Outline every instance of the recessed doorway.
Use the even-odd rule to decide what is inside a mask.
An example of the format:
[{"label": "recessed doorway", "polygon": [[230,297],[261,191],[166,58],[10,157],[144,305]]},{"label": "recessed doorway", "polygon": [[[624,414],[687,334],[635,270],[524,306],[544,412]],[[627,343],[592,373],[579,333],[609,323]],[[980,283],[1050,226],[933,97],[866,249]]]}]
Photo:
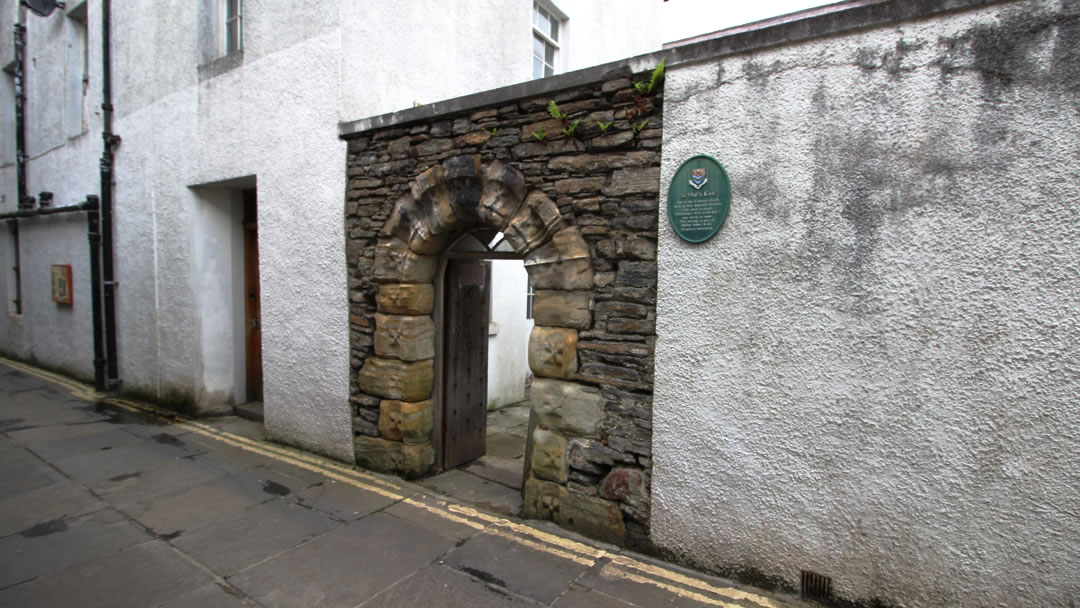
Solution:
[{"label": "recessed doorway", "polygon": [[526,449],[530,412],[527,399],[530,377],[526,351],[533,322],[528,317],[528,277],[521,260],[502,240],[502,235],[487,229],[463,235],[443,256],[439,274],[440,307],[436,314],[440,330],[437,390],[439,441],[437,467],[443,472],[421,481],[427,487],[500,513],[518,515],[521,509],[521,490],[527,458]]}]

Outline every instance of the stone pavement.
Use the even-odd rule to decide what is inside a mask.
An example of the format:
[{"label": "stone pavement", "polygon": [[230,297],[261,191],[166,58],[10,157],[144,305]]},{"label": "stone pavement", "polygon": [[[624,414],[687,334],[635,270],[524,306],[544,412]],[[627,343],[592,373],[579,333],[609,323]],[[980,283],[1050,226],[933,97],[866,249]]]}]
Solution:
[{"label": "stone pavement", "polygon": [[796,600],[735,585],[567,534],[559,529],[490,514],[397,479],[374,475],[264,441],[259,423],[233,417],[191,421],[124,399],[99,400],[83,385],[0,358],[0,606],[25,607],[309,607],[488,606],[619,607],[684,606],[766,607],[801,606]]}]

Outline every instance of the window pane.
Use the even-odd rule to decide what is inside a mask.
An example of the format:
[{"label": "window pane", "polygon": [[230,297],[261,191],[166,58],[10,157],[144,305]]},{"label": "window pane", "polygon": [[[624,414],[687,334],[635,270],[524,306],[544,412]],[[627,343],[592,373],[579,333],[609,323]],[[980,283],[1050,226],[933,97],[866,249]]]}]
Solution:
[{"label": "window pane", "polygon": [[541,9],[539,12],[539,19],[538,28],[541,32],[545,34],[550,35],[550,31],[551,27],[549,18],[547,14]]},{"label": "window pane", "polygon": [[559,38],[559,22],[555,19],[551,19],[550,25],[551,23],[550,31],[549,35],[552,40],[558,42]]},{"label": "window pane", "polygon": [[553,46],[549,44],[545,44],[545,61],[548,65],[553,66],[554,64],[554,58],[555,50]]},{"label": "window pane", "polygon": [[538,79],[544,77],[545,67],[543,62],[538,58],[534,56],[533,61],[533,79]]},{"label": "window pane", "polygon": [[533,52],[534,56],[543,58],[545,55],[545,51],[546,43],[538,36],[534,35],[534,47]]},{"label": "window pane", "polygon": [[554,75],[554,71],[552,66],[546,64],[545,69],[545,76],[550,76]]}]

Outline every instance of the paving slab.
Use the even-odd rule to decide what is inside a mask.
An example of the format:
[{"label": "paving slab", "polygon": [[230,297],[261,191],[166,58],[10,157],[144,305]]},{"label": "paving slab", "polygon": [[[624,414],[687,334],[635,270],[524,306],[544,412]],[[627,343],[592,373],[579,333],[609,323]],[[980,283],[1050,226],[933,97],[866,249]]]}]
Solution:
[{"label": "paving slab", "polygon": [[173,493],[218,479],[228,475],[225,471],[206,463],[192,459],[180,458],[137,472],[120,475],[91,484],[95,493],[113,504],[122,505],[145,502],[164,493]]},{"label": "paving slab", "polygon": [[526,444],[524,432],[520,435],[514,434],[510,431],[488,434],[486,453],[496,455],[503,458],[514,459],[519,459],[524,457]]},{"label": "paving slab", "polygon": [[20,532],[39,524],[57,519],[77,517],[106,508],[108,504],[94,495],[81,485],[70,481],[65,481],[50,486],[5,499],[0,500],[0,537]]},{"label": "paving slab", "polygon": [[79,517],[47,520],[23,531],[0,539],[0,589],[65,569],[83,562],[121,551],[128,547],[151,540],[150,536],[141,528],[128,521],[124,515],[112,509],[105,509]]},{"label": "paving slab", "polygon": [[652,608],[648,604],[639,606],[574,583],[557,601],[551,604],[552,608]]},{"label": "paving slab", "polygon": [[172,539],[171,544],[222,576],[227,576],[251,565],[280,553],[342,525],[326,515],[283,500],[275,500],[254,506],[238,513],[233,517],[214,524],[206,525]]},{"label": "paving slab", "polygon": [[337,529],[230,577],[229,582],[261,604],[270,607],[329,606],[356,606],[429,564],[455,545],[455,540],[410,525],[399,519],[380,513],[376,513]]},{"label": "paving slab", "polygon": [[251,608],[258,606],[248,599],[241,593],[230,586],[219,583],[213,583],[198,588],[155,607],[156,608]]},{"label": "paving slab", "polygon": [[568,559],[566,555],[537,549],[540,545],[509,531],[505,535],[525,541],[519,542],[493,532],[485,531],[469,539],[444,559],[446,565],[544,604],[548,604],[557,599],[570,584],[589,568],[589,564]]},{"label": "paving slab", "polygon": [[114,480],[123,476],[137,474],[154,467],[163,465],[183,457],[192,455],[196,451],[185,445],[157,444],[145,441],[105,451],[81,455],[53,461],[52,465],[74,480],[85,483],[91,488],[104,486],[100,482]]},{"label": "paving slab", "polygon": [[0,606],[77,606],[81,608],[144,608],[164,602],[213,582],[211,575],[193,565],[164,543],[157,541],[150,541],[99,559],[90,560],[63,570],[0,591]]},{"label": "paving slab", "polygon": [[506,515],[518,515],[522,510],[522,497],[519,491],[458,469],[453,469],[421,481],[421,485],[452,497],[469,503],[483,509]]},{"label": "paving slab", "polygon": [[362,604],[362,608],[397,608],[409,606],[439,605],[449,607],[489,608],[535,607],[542,605],[528,599],[513,595],[501,588],[467,574],[439,565],[431,565],[417,572],[393,586],[374,598]]},{"label": "paving slab", "polygon": [[[359,491],[353,486],[330,479],[326,479],[303,490],[296,495],[296,499],[300,505],[323,513],[339,521],[351,521],[389,507],[400,500],[371,492]],[[415,495],[415,490],[404,492],[404,496]]]},{"label": "paving slab", "polygon": [[143,439],[107,423],[91,423],[96,432],[85,433],[59,439],[42,439],[24,443],[24,447],[43,460],[53,461],[110,450],[142,442]]},{"label": "paving slab", "polygon": [[56,484],[65,480],[64,476],[25,448],[15,448],[5,452],[0,460],[0,499],[8,498]]},{"label": "paving slab", "polygon": [[463,467],[464,471],[503,485],[516,490],[520,493],[520,488],[522,487],[524,459],[505,458],[489,454],[475,460]]},{"label": "paving slab", "polygon": [[258,504],[292,494],[292,487],[303,488],[301,482],[265,468],[255,468],[215,479],[205,483],[171,492],[159,494],[143,501],[121,504],[117,507],[159,535],[170,537],[230,518],[236,513]]},{"label": "paving slab", "polygon": [[449,513],[447,509],[448,501],[442,497],[417,494],[408,500],[400,501],[385,509],[383,513],[402,519],[411,524],[447,537],[459,540],[465,540],[479,533],[487,524],[459,514]]}]

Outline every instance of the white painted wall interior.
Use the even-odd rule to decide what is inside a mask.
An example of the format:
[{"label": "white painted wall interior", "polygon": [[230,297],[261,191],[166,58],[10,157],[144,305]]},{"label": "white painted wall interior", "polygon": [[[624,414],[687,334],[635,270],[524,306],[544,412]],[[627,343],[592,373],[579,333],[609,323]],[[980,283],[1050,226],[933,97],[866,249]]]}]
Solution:
[{"label": "white painted wall interior", "polygon": [[526,304],[528,275],[521,260],[492,260],[491,301],[491,321],[494,325],[494,334],[489,337],[488,362],[488,409],[492,410],[522,401],[525,397],[525,382],[530,371],[527,360],[528,339],[534,322],[526,317]]},{"label": "white painted wall interior", "polygon": [[[709,569],[774,576],[797,588],[802,568],[831,576],[841,598],[908,606],[1068,606],[1080,601],[1080,504],[1079,323],[1080,232],[1075,203],[1080,197],[1075,171],[1080,139],[1076,92],[1076,30],[1052,25],[1076,21],[1075,4],[1015,2],[773,48],[670,70],[665,87],[662,193],[681,162],[695,153],[712,154],[727,167],[734,189],[730,217],[716,238],[697,246],[677,239],[664,213],[660,219],[652,535],[657,545]],[[1001,72],[981,72],[973,66],[1000,66]]]}]

